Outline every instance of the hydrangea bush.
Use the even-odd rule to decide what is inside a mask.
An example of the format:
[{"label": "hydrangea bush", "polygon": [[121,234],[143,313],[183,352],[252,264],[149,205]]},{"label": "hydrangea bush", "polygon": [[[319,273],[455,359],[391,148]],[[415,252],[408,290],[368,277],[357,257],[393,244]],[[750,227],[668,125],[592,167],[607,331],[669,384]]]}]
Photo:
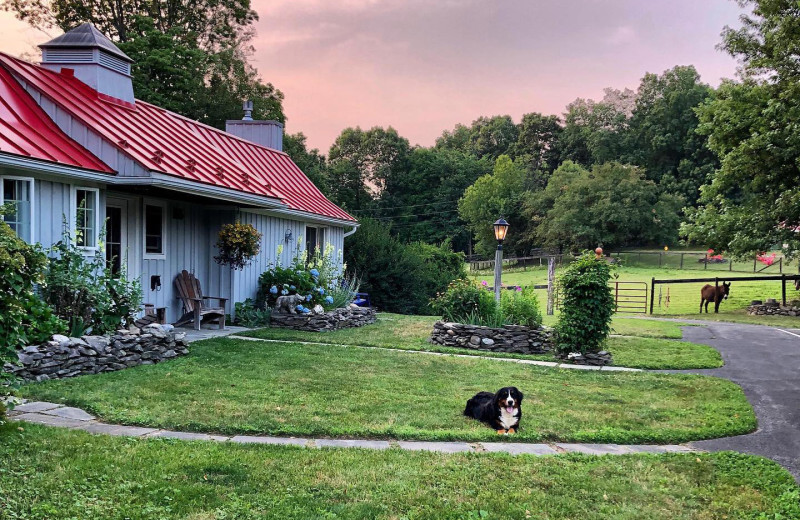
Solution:
[{"label": "hydrangea bush", "polygon": [[[280,263],[273,265],[259,277],[256,306],[261,309],[274,307],[278,297],[297,294],[304,297],[304,301],[297,305],[296,311],[309,314],[317,304],[327,310],[345,306],[354,301],[357,285],[353,291],[351,283],[346,288],[342,283],[341,274],[346,267],[341,261],[341,253],[335,259],[332,246],[328,246],[324,252],[318,252],[309,258],[299,243],[298,248],[291,262],[285,266]],[[282,256],[283,248],[278,247],[278,259]]]}]

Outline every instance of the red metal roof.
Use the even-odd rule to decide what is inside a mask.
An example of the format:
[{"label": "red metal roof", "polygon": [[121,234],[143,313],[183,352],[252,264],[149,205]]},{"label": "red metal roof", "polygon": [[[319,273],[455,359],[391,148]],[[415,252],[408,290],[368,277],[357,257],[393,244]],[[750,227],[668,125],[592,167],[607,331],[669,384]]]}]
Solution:
[{"label": "red metal roof", "polygon": [[326,198],[285,153],[255,144],[147,103],[137,100],[135,105],[104,96],[69,74],[57,73],[36,65],[0,53],[0,64],[94,131],[149,170],[163,173],[206,184],[228,188],[252,194],[279,199],[291,209],[349,221],[356,220]]},{"label": "red metal roof", "polygon": [[0,151],[72,166],[104,172],[113,173],[111,169],[87,150],[67,136],[48,116],[6,69],[0,67]]}]

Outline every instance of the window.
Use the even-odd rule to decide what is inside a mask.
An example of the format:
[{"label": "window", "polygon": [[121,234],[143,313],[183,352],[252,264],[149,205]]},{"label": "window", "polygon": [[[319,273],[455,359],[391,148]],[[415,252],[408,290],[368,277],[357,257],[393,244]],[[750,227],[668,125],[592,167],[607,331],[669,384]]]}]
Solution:
[{"label": "window", "polygon": [[73,190],[75,237],[77,246],[89,249],[97,248],[99,226],[99,190],[94,188],[86,188],[78,187]]},{"label": "window", "polygon": [[309,256],[316,255],[318,250],[320,255],[324,253],[325,243],[324,245],[325,233],[325,228],[318,227],[306,226],[306,249]]},{"label": "window", "polygon": [[10,212],[2,218],[16,233],[21,239],[29,243],[33,243],[33,198],[34,182],[32,178],[9,177],[2,177],[2,190],[0,190],[0,205],[8,205]]},{"label": "window", "polygon": [[165,205],[162,203],[147,203],[144,205],[145,255],[150,256],[161,256],[165,254]]}]

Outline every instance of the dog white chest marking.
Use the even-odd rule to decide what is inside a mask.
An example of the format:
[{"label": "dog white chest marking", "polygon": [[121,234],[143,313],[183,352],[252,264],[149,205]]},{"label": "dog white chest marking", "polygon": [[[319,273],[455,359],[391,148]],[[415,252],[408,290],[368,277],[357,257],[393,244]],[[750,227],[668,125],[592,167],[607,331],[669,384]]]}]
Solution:
[{"label": "dog white chest marking", "polygon": [[518,409],[514,408],[511,413],[507,412],[506,408],[501,408],[500,415],[500,423],[502,424],[503,428],[507,430],[515,426],[517,422],[517,417]]}]

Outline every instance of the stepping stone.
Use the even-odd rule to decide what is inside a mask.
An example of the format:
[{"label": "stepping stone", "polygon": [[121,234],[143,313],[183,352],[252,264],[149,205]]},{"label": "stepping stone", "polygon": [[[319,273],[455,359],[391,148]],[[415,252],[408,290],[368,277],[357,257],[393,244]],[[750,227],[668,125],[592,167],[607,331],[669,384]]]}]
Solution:
[{"label": "stepping stone", "polygon": [[67,419],[73,419],[81,421],[90,421],[95,420],[95,417],[80,409],[72,407],[60,407],[49,410],[45,410],[40,413],[60,417]]},{"label": "stepping stone", "polygon": [[27,413],[27,412],[36,413],[61,407],[64,405],[47,402],[27,402],[27,403],[17,406],[14,409],[15,412]]},{"label": "stepping stone", "polygon": [[685,446],[675,445],[633,445],[628,447],[635,453],[652,453],[657,454],[664,453],[687,452],[694,452],[691,448]]},{"label": "stepping stone", "polygon": [[196,440],[205,441],[217,441],[224,442],[229,440],[229,437],[225,436],[214,435],[198,433],[180,432],[165,430],[160,430],[148,436],[150,438],[166,438],[192,441]]},{"label": "stepping stone", "polygon": [[82,430],[94,434],[101,434],[115,436],[140,437],[150,434],[158,430],[154,428],[149,428],[132,426],[114,425],[109,424],[92,422],[93,423],[87,423],[79,427]]},{"label": "stepping stone", "polygon": [[314,442],[318,448],[359,448],[383,450],[387,449],[391,446],[388,441],[362,440],[348,440],[326,439],[319,439]]},{"label": "stepping stone", "polygon": [[454,453],[471,451],[472,449],[470,445],[466,443],[454,442],[430,442],[420,441],[416,442],[410,441],[398,441],[399,447],[405,450],[416,451],[428,451],[444,453]]},{"label": "stepping stone", "polygon": [[300,438],[288,438],[264,436],[243,436],[242,435],[231,437],[230,442],[244,444],[259,444],[282,445],[306,446],[308,439]]},{"label": "stepping stone", "polygon": [[545,444],[511,443],[481,443],[481,444],[487,452],[498,453],[507,453],[513,455],[527,454],[534,455],[555,455],[559,453],[556,450]]},{"label": "stepping stone", "polygon": [[556,367],[560,364],[556,362],[539,361],[535,360],[514,360],[515,362],[533,365],[540,366],[552,367]]},{"label": "stepping stone", "polygon": [[23,413],[10,418],[13,420],[18,421],[27,422],[52,426],[62,427],[72,429],[78,429],[87,423],[84,421],[36,413]]},{"label": "stepping stone", "polygon": [[563,449],[568,452],[574,452],[595,455],[624,454],[634,453],[630,446],[610,444],[582,444],[556,443],[556,446]]}]

